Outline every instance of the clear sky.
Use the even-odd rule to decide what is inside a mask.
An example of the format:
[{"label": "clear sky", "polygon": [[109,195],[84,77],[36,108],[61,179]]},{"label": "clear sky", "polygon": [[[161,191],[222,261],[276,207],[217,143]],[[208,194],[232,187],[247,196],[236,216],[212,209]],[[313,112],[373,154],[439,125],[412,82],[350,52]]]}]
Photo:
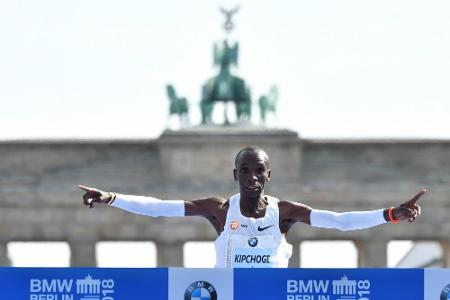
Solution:
[{"label": "clear sky", "polygon": [[297,130],[301,136],[331,138],[385,137],[450,138],[450,30],[450,0],[341,0],[286,0],[282,1],[266,0],[219,1],[207,0],[131,0],[127,1],[107,0],[20,0],[0,2],[0,100],[1,106],[0,139],[45,138],[153,138],[158,136],[167,125],[168,102],[165,91],[165,84],[173,82],[179,95],[186,96],[191,104],[191,118],[196,125],[199,121],[200,86],[218,71],[212,66],[212,46],[224,38],[222,27],[224,18],[218,9],[220,5],[231,9],[238,2],[242,9],[234,17],[236,28],[231,38],[240,42],[239,66],[236,73],[246,79],[251,89],[254,101],[276,83],[280,89],[278,126]]}]

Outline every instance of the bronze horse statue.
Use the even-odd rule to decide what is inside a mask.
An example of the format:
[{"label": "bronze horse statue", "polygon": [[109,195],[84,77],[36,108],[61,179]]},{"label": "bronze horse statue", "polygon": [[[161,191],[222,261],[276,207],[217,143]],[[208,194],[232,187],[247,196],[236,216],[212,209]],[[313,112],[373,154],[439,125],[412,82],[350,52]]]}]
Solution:
[{"label": "bronze horse statue", "polygon": [[266,117],[268,112],[272,112],[275,116],[276,114],[276,109],[279,92],[278,87],[274,85],[275,86],[272,86],[268,94],[266,95],[261,96],[259,100],[260,112],[261,119],[264,124],[266,123]]},{"label": "bronze horse statue", "polygon": [[186,98],[182,98],[177,96],[175,89],[171,84],[168,84],[166,88],[167,90],[167,95],[169,99],[169,118],[173,115],[177,115],[179,118],[180,122],[180,126],[183,127],[189,124],[189,116],[188,114],[189,110],[188,103]]},{"label": "bronze horse statue", "polygon": [[[214,46],[214,64],[221,66],[217,76],[210,78],[202,88],[202,98],[200,104],[203,124],[211,123],[211,117],[213,109],[215,103],[221,101],[226,103],[231,101],[235,103],[236,113],[238,121],[250,120],[251,108],[251,101],[250,92],[243,79],[236,76],[232,75],[230,69],[231,65],[237,65],[238,49],[238,43],[231,47],[228,44],[225,40],[222,47]],[[226,107],[225,108],[225,123],[229,124]]]}]

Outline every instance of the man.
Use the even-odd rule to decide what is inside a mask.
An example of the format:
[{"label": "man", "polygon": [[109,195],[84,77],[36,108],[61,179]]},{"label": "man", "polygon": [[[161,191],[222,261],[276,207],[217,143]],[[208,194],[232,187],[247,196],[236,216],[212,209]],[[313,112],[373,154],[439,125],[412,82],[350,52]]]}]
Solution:
[{"label": "man", "polygon": [[134,196],[117,194],[83,186],[79,186],[85,193],[83,197],[84,204],[92,208],[96,203],[108,204],[135,213],[156,217],[163,216],[202,216],[208,219],[219,235],[215,243],[216,251],[216,267],[287,267],[289,259],[292,253],[292,246],[287,243],[285,238],[292,225],[299,222],[316,227],[349,230],[368,228],[389,222],[396,223],[403,220],[414,221],[421,212],[421,208],[416,204],[417,200],[425,194],[426,190],[422,190],[410,200],[396,207],[371,211],[364,211],[339,213],[315,209],[300,203],[289,201],[281,201],[264,193],[265,184],[270,181],[271,173],[268,156],[262,149],[255,147],[247,147],[239,152],[235,159],[234,180],[238,181],[240,193],[226,199],[219,197],[213,197],[188,201],[176,200],[161,200],[150,197]]}]

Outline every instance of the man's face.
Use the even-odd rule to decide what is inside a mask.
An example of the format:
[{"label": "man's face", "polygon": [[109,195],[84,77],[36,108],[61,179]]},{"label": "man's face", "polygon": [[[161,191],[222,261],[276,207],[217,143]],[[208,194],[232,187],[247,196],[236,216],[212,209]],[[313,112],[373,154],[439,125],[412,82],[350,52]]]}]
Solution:
[{"label": "man's face", "polygon": [[243,153],[237,163],[236,169],[234,169],[234,179],[239,182],[240,190],[241,194],[251,197],[259,197],[263,193],[266,181],[269,181],[271,172],[266,163],[263,154],[259,153],[247,152],[248,153]]}]

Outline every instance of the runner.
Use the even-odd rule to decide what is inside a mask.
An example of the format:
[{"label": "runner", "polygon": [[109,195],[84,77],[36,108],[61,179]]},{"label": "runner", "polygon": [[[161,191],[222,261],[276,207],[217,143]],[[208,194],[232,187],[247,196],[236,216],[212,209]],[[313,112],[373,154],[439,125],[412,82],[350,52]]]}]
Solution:
[{"label": "runner", "polygon": [[229,198],[215,197],[187,201],[179,200],[162,200],[151,197],[127,195],[104,191],[80,185],[79,188],[84,191],[83,200],[85,205],[91,208],[98,204],[105,204],[129,211],[133,213],[155,217],[203,216],[213,225],[218,235],[215,245],[216,251],[216,267],[226,268],[267,267],[274,267],[283,268],[288,266],[288,261],[292,253],[292,246],[287,243],[286,236],[292,226],[298,222],[321,228],[332,228],[344,231],[368,228],[387,223],[396,223],[403,221],[413,222],[421,213],[421,209],[417,202],[426,192],[425,188],[408,201],[398,206],[370,211],[356,211],[340,213],[330,211],[314,209],[304,204],[286,200],[281,200],[265,194],[264,189],[271,177],[271,171],[269,167],[269,158],[265,151],[257,147],[248,147],[238,152],[235,159],[234,180],[238,182],[240,193]]}]

